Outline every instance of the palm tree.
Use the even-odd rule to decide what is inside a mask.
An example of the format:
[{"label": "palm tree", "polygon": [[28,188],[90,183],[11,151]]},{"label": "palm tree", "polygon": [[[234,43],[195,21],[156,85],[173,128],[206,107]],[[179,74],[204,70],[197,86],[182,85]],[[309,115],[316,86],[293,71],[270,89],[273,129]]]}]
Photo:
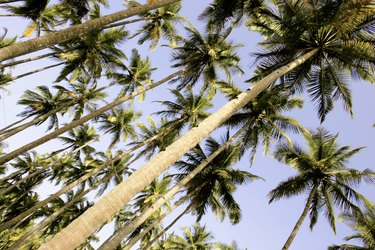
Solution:
[{"label": "palm tree", "polygon": [[310,229],[312,229],[316,223],[320,212],[324,211],[328,221],[334,232],[336,232],[334,206],[345,211],[360,212],[359,208],[354,202],[367,202],[367,199],[352,188],[362,181],[375,182],[375,173],[368,169],[361,171],[354,169],[347,168],[346,165],[350,157],[358,152],[363,148],[358,148],[351,150],[349,146],[339,147],[337,143],[338,135],[332,135],[320,127],[317,131],[305,136],[309,150],[305,151],[296,145],[293,147],[284,143],[279,144],[276,149],[274,155],[276,159],[289,165],[298,171],[298,174],[283,181],[274,189],[269,193],[270,203],[281,198],[307,193],[308,197],[301,215],[282,249],[288,249],[297,233],[307,214],[310,213]]},{"label": "palm tree", "polygon": [[136,133],[134,127],[131,123],[135,120],[141,116],[141,114],[130,109],[126,109],[121,106],[112,109],[110,113],[106,113],[100,116],[101,119],[99,121],[101,124],[100,129],[106,131],[104,132],[112,134],[112,139],[108,151],[110,151],[115,145],[117,143],[121,140],[121,137],[123,137],[123,141],[125,141],[129,138],[136,138]]},{"label": "palm tree", "polygon": [[[0,133],[4,133],[4,135],[0,137],[0,140],[4,140],[22,131],[31,126],[40,124],[41,123],[51,116],[55,116],[59,111],[63,114],[72,106],[74,106],[75,114],[73,119],[79,119],[82,115],[85,109],[89,110],[91,112],[97,108],[97,104],[99,100],[103,99],[105,95],[102,91],[107,88],[113,86],[113,84],[109,84],[98,89],[96,83],[90,84],[88,79],[78,78],[79,84],[70,84],[72,88],[70,89],[59,85],[55,85],[54,88],[58,89],[62,96],[64,96],[64,101],[60,103],[54,108],[48,111],[39,114],[31,121],[12,128],[3,128]],[[26,118],[30,117],[30,114],[24,117]],[[31,114],[33,113],[31,109]]]},{"label": "palm tree", "polygon": [[[47,86],[37,86],[36,91],[26,90],[25,92],[21,97],[17,104],[25,105],[26,109],[18,115],[27,118],[34,116],[39,116],[43,115],[56,108],[66,101],[68,97],[65,93],[61,91],[57,91],[54,95]],[[58,122],[58,117],[56,113],[48,117],[49,121],[49,126],[48,124],[47,131],[53,128],[57,129],[59,125]],[[46,119],[37,123],[36,126],[41,124],[48,119]]]},{"label": "palm tree", "polygon": [[87,124],[78,127],[68,132],[68,136],[62,136],[57,138],[64,142],[64,144],[68,144],[69,145],[62,150],[70,149],[69,148],[76,152],[73,156],[74,157],[79,157],[81,152],[87,157],[88,157],[93,153],[95,152],[95,148],[94,148],[86,143],[92,142],[98,138],[98,136],[96,133],[95,128],[90,126]]},{"label": "palm tree", "polygon": [[271,11],[257,18],[251,19],[248,23],[249,27],[260,31],[267,39],[261,44],[265,51],[256,54],[259,67],[250,81],[255,81],[261,79],[278,68],[290,62],[297,56],[315,48],[320,48],[307,63],[290,71],[281,78],[281,83],[290,88],[294,92],[301,92],[306,90],[316,104],[319,117],[323,123],[326,116],[333,108],[334,101],[342,100],[346,110],[352,115],[351,95],[346,80],[351,76],[358,77],[375,83],[374,72],[374,62],[371,58],[375,56],[375,51],[373,46],[374,40],[368,32],[368,28],[374,19],[374,10],[370,10],[371,3],[367,1],[350,1],[346,2],[340,1],[301,1],[278,1],[277,6],[280,11],[276,14]]},{"label": "palm tree", "polygon": [[20,43],[9,46],[0,49],[0,62],[9,59],[26,54],[50,47],[56,44],[62,43],[68,41],[81,37],[86,34],[94,30],[99,30],[108,24],[133,16],[143,13],[147,11],[162,7],[167,5],[179,1],[177,0],[160,0],[153,3],[140,6],[121,11],[102,17],[90,20],[82,24],[78,24],[71,27],[36,38]]},{"label": "palm tree", "polygon": [[[128,67],[124,67],[123,70],[126,73],[114,72],[110,72],[106,75],[109,79],[113,79],[116,83],[122,86],[122,89],[119,95],[120,97],[127,94],[130,94],[140,87],[147,85],[152,84],[152,80],[150,79],[152,71],[156,69],[151,67],[151,63],[148,57],[144,59],[141,58],[141,56],[136,49],[133,49],[131,53],[130,62]],[[145,97],[142,95],[142,99]]]},{"label": "palm tree", "polygon": [[207,7],[200,16],[200,20],[207,20],[207,29],[222,29],[228,21],[230,21],[235,24],[238,24],[245,14],[250,16],[256,12],[258,8],[260,8],[265,5],[262,0],[214,0],[212,4]]},{"label": "palm tree", "polygon": [[362,243],[363,246],[359,246],[350,244],[335,245],[328,247],[328,250],[369,250],[375,248],[375,209],[374,204],[366,204],[365,210],[360,212],[355,211],[351,212],[345,212],[340,215],[349,225],[356,233],[353,235],[345,237],[346,241],[352,240],[356,240]]},{"label": "palm tree", "polygon": [[[296,120],[283,114],[284,112],[289,111],[295,108],[302,108],[304,102],[299,98],[289,96],[289,91],[279,86],[273,86],[264,91],[246,105],[239,111],[227,120],[223,125],[233,128],[238,128],[249,122],[249,124],[241,136],[241,155],[243,155],[245,151],[250,150],[250,158],[252,163],[260,143],[265,154],[269,153],[272,142],[278,141],[284,137],[290,144],[292,144],[291,140],[285,131],[290,131],[300,133],[308,133],[308,131]],[[231,83],[221,82],[219,84],[219,90],[223,92],[229,100],[235,99],[238,94],[242,91]]]},{"label": "palm tree", "polygon": [[[196,145],[204,138],[245,105],[251,100],[282,76],[306,62],[310,65],[314,60],[309,60],[322,54],[317,52],[329,50],[330,46],[336,45],[333,43],[326,43],[322,38],[320,40],[313,39],[312,43],[307,44],[285,64],[262,79],[258,81],[248,90],[240,94],[236,99],[229,102],[213,114],[172,144],[164,151],[160,153],[144,165],[123,182],[115,188],[82,215],[65,228],[61,233],[56,235],[47,243],[42,246],[42,249],[50,249],[58,246],[62,248],[69,247],[64,244],[72,244],[73,247],[77,244],[82,241],[110,218],[136,194],[144,188],[161,173],[167,169],[176,161]],[[367,21],[373,18],[372,12],[373,8],[368,8],[367,3],[359,3],[359,8],[364,10],[359,12],[357,7],[353,12],[351,7],[342,3],[339,12],[331,13],[324,12],[326,23],[330,23],[335,24],[336,34],[338,44],[345,44],[345,38],[357,40],[366,35],[370,35],[366,30],[371,24]],[[371,65],[371,58],[363,59],[362,53],[353,53],[357,50],[355,46],[351,46],[346,52],[354,57],[346,57],[342,60],[354,62],[357,55],[362,65]],[[307,14],[314,14],[316,18],[324,10],[330,9],[331,11],[337,9],[332,7],[336,2],[329,1],[321,4],[322,7],[313,11],[309,10]],[[64,239],[67,235],[75,234],[75,243],[71,242],[67,243]],[[305,40],[301,33],[292,43]],[[353,33],[357,34],[361,33],[362,36],[354,37]],[[368,76],[369,74],[362,75],[365,71],[361,70],[361,76]],[[101,214],[101,217],[94,216],[94,214]],[[79,237],[75,232],[80,231]],[[319,20],[320,16],[314,20]],[[342,22],[338,25],[338,20]],[[346,25],[341,25],[343,21]],[[83,222],[86,222],[83,228]],[[111,204],[110,208],[107,204]],[[5,158],[0,161],[1,163]]]},{"label": "palm tree", "polygon": [[139,158],[143,156],[149,161],[155,153],[165,150],[176,138],[179,134],[177,129],[180,125],[180,123],[176,124],[173,126],[165,126],[170,123],[162,119],[159,128],[152,117],[146,117],[149,124],[149,127],[142,123],[138,123],[137,126],[139,128],[138,139],[130,143],[130,145],[134,145],[134,147],[140,147],[145,146],[138,154],[136,158]]},{"label": "palm tree", "polygon": [[239,65],[240,57],[236,55],[235,50],[238,46],[226,41],[232,29],[228,29],[223,32],[209,32],[204,36],[195,28],[191,25],[190,27],[185,27],[188,34],[188,38],[177,37],[185,43],[181,46],[173,46],[173,60],[176,62],[171,67],[183,67],[189,72],[195,72],[192,74],[185,74],[177,80],[181,83],[177,86],[179,90],[187,86],[192,87],[197,83],[199,79],[203,78],[205,87],[215,88],[215,84],[218,77],[217,71],[223,71],[229,79],[232,73],[237,73],[241,74],[243,72]]},{"label": "palm tree", "polygon": [[[164,37],[168,39],[172,45],[175,43],[175,38],[177,31],[175,27],[176,23],[186,20],[184,18],[179,16],[178,13],[181,8],[181,2],[177,2],[157,9],[151,12],[146,13],[142,15],[146,22],[145,23],[140,30],[130,37],[131,38],[135,37],[142,34],[138,41],[138,44],[142,44],[147,41],[151,41],[150,49],[154,49],[157,45],[161,38]],[[130,1],[126,6],[133,7],[141,5],[135,1]]]},{"label": "palm tree", "polygon": [[[118,45],[124,42],[128,34],[128,32],[123,29],[112,28],[106,31],[95,30],[89,33],[85,36],[79,39],[76,39],[63,44],[63,50],[72,51],[70,52],[57,54],[60,60],[65,61],[66,65],[64,66],[56,80],[58,82],[66,78],[70,74],[72,74],[69,82],[74,82],[78,76],[84,74],[88,75],[94,79],[97,79],[101,77],[103,71],[113,70],[120,67],[124,67],[121,61],[125,58],[125,54],[118,48]],[[98,18],[100,14],[99,13],[95,13],[92,18]]]},{"label": "palm tree", "polygon": [[172,235],[167,239],[167,243],[168,249],[174,249],[178,250],[189,249],[195,249],[200,250],[207,249],[211,249],[215,246],[216,242],[212,242],[213,237],[212,233],[208,232],[205,227],[197,223],[192,226],[193,230],[188,227],[183,228],[183,237],[176,235]]}]

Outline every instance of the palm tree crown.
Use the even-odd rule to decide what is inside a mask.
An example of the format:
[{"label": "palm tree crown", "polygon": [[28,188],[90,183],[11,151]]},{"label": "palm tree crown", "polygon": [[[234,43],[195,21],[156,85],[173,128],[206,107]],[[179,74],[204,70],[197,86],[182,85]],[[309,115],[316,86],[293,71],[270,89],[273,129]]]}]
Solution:
[{"label": "palm tree crown", "polygon": [[303,0],[293,1],[276,1],[278,11],[264,10],[257,17],[252,19],[247,23],[250,28],[260,31],[265,37],[265,41],[261,43],[265,52],[256,53],[259,66],[255,74],[249,81],[259,80],[281,66],[285,65],[298,56],[314,48],[319,48],[318,52],[306,63],[289,72],[282,77],[281,82],[288,86],[294,91],[300,92],[306,89],[311,97],[317,104],[317,108],[321,122],[325,119],[326,114],[333,109],[333,102],[339,99],[343,101],[345,109],[352,113],[351,95],[346,80],[351,75],[371,82],[375,82],[374,74],[375,60],[374,36],[372,34],[372,26],[374,19],[374,9],[371,5],[371,1],[301,1]]}]

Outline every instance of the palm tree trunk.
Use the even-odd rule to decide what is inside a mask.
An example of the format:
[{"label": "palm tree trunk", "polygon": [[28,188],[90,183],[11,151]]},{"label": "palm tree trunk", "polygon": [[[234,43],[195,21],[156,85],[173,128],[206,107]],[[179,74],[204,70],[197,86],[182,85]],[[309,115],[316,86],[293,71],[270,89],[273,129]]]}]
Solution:
[{"label": "palm tree trunk", "polygon": [[0,63],[2,61],[33,52],[49,47],[56,44],[63,43],[76,38],[81,37],[93,30],[102,29],[106,25],[122,20],[129,17],[144,13],[150,10],[165,6],[173,3],[180,0],[159,0],[151,4],[147,4],[134,7],[121,11],[105,16],[98,18],[90,20],[82,24],[75,25],[69,28],[54,32],[52,32],[44,36],[38,37],[27,41],[4,47],[0,49]]},{"label": "palm tree trunk", "polygon": [[28,239],[36,234],[41,232],[45,227],[51,223],[68,208],[87,194],[93,190],[101,184],[105,182],[112,177],[115,172],[111,173],[113,174],[110,174],[99,181],[94,183],[91,187],[79,194],[70,201],[67,203],[62,207],[43,220],[35,226],[32,228],[11,246],[8,250],[16,250],[21,248],[19,247],[27,243]]},{"label": "palm tree trunk", "polygon": [[125,25],[138,22],[152,19],[153,18],[145,17],[141,17],[143,18],[139,18],[131,20],[119,22],[113,23],[109,25],[107,25],[103,28],[106,29],[119,26],[124,25]]},{"label": "palm tree trunk", "polygon": [[[36,124],[46,119],[50,116],[55,114],[60,111],[71,106],[87,97],[83,96],[76,99],[71,100],[63,103],[56,108],[48,112],[47,113],[37,117],[31,121],[29,122],[14,128],[10,130],[5,131],[6,134],[0,137],[0,142],[1,142],[10,137],[26,129],[31,126]],[[103,90],[114,85],[115,84],[108,84],[108,85],[98,89],[94,92],[98,92]]]},{"label": "palm tree trunk", "polygon": [[316,192],[317,188],[315,185],[314,186],[310,193],[307,201],[303,211],[295,225],[292,231],[287,240],[282,248],[282,250],[288,250],[298,231],[303,222],[307,215],[309,211],[310,206],[312,202],[312,200]]},{"label": "palm tree trunk", "polygon": [[[163,231],[153,238],[146,246],[142,248],[142,250],[146,250],[150,247],[166,232],[181,218],[187,213],[188,213],[192,206],[192,204],[189,204],[182,213],[179,214],[167,227],[163,229]],[[124,249],[130,249],[125,247]]]},{"label": "palm tree trunk", "polygon": [[57,198],[61,195],[69,191],[75,187],[79,184],[85,181],[96,174],[100,171],[104,169],[113,162],[118,160],[127,156],[134,151],[155,140],[169,132],[175,128],[172,126],[163,131],[161,135],[156,135],[145,141],[135,146],[130,149],[125,151],[110,161],[102,164],[93,170],[82,176],[78,179],[62,188],[57,192],[51,195],[47,198],[45,200],[41,201],[29,209],[17,216],[8,221],[7,221],[0,225],[0,232],[15,225],[16,224],[21,222],[27,218],[32,214],[42,207],[46,205],[51,201]]},{"label": "palm tree trunk", "polygon": [[38,69],[13,77],[12,77],[8,80],[0,82],[0,85],[2,85],[6,83],[11,82],[13,81],[24,77],[30,75],[40,72],[44,71],[45,70],[59,66],[66,63],[62,62],[60,63],[59,63],[51,65]]},{"label": "palm tree trunk", "polygon": [[1,129],[0,130],[0,134],[2,134],[14,126],[24,121],[30,117],[25,117],[21,119]]},{"label": "palm tree trunk", "polygon": [[156,211],[161,208],[164,203],[169,200],[187,184],[191,180],[199,173],[217,156],[233,143],[233,141],[245,131],[251,123],[252,119],[248,122],[240,129],[226,142],[217,149],[198,166],[194,170],[188,174],[182,179],[172,188],[170,190],[157,200],[147,209],[130,223],[128,224],[118,232],[116,236],[111,239],[105,246],[101,246],[101,250],[108,250],[115,249],[127,235],[128,235],[143,223]]},{"label": "palm tree trunk", "polygon": [[152,89],[170,80],[184,72],[184,70],[180,70],[153,84],[149,85],[145,87],[141,87],[136,91],[129,95],[124,96],[106,105],[79,119],[75,120],[61,128],[57,129],[54,131],[38,139],[15,150],[1,157],[0,158],[0,165],[5,163],[11,160],[19,155],[44,143],[86,122],[93,118],[98,116],[103,113],[123,103],[128,100],[132,99],[137,96],[144,93],[148,90]]},{"label": "palm tree trunk", "polygon": [[0,68],[12,67],[13,66],[24,63],[28,62],[33,61],[39,60],[50,56],[53,56],[70,51],[77,50],[74,48],[72,49],[67,49],[62,51],[54,52],[49,53],[41,55],[28,58],[16,61],[14,61],[4,64],[0,64]]},{"label": "palm tree trunk", "polygon": [[192,129],[161,152],[135,172],[128,178],[114,188],[105,196],[65,228],[40,247],[40,250],[59,249],[65,250],[77,247],[89,236],[104,224],[126,204],[130,201],[133,196],[142,190],[158,176],[167,169],[187,152],[194,147],[203,139],[264,90],[280,77],[303,63],[317,53],[319,49],[315,48],[272,73],[256,83],[248,90],[237,96],[237,98],[229,102]]}]

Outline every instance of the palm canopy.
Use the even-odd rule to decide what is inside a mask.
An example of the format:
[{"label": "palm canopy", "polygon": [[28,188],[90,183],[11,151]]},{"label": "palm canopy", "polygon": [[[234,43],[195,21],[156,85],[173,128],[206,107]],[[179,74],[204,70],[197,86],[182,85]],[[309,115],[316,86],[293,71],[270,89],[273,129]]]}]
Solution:
[{"label": "palm canopy", "polygon": [[[58,107],[68,100],[68,95],[60,90],[54,95],[47,86],[38,86],[35,91],[30,90],[26,90],[24,94],[23,94],[17,104],[25,105],[26,107],[24,111],[19,114],[19,116],[24,117],[41,116]],[[52,129],[53,127],[58,128],[58,118],[57,114],[54,114],[44,119],[36,124],[37,125],[41,124],[48,119],[50,120],[49,125],[47,129]]]},{"label": "palm canopy", "polygon": [[235,48],[240,46],[227,41],[227,39],[232,29],[228,29],[223,32],[209,32],[204,35],[200,34],[198,30],[192,26],[185,27],[188,34],[187,38],[177,37],[185,43],[181,46],[173,46],[174,51],[172,55],[174,63],[171,67],[185,68],[185,72],[178,80],[180,83],[177,89],[181,89],[187,86],[193,86],[202,78],[206,87],[214,87],[218,74],[218,70],[223,71],[229,79],[232,73],[241,73],[243,72],[239,65],[240,58],[235,52]]},{"label": "palm canopy", "polygon": [[312,199],[310,204],[306,204],[310,212],[310,228],[312,229],[316,223],[320,212],[324,212],[328,220],[331,227],[335,232],[335,217],[334,208],[335,206],[345,211],[359,211],[359,207],[354,203],[359,203],[368,202],[366,198],[353,189],[362,181],[375,182],[375,173],[368,169],[361,171],[347,167],[349,158],[359,152],[363,148],[358,148],[350,150],[349,146],[339,147],[337,143],[338,135],[333,135],[320,128],[305,137],[308,147],[308,151],[305,151],[296,145],[292,148],[289,144],[282,143],[278,145],[274,153],[275,158],[293,167],[299,173],[282,182],[274,189],[269,194],[270,202],[283,198],[287,198],[307,192]]},{"label": "palm canopy", "polygon": [[[239,222],[241,218],[241,210],[233,195],[236,190],[238,185],[245,184],[260,177],[253,175],[246,171],[237,170],[231,167],[238,159],[240,151],[239,145],[230,145],[221,153],[216,157],[197,175],[186,185],[188,193],[190,193],[197,189],[203,192],[195,192],[191,199],[193,206],[193,213],[197,214],[197,219],[200,220],[210,206],[222,221],[227,213],[231,223],[235,224]],[[183,178],[203,162],[210,155],[222,145],[212,138],[206,140],[207,154],[199,145],[186,154],[186,160],[176,162],[175,166],[182,172],[175,175],[179,180]],[[224,144],[229,138],[228,132],[224,140]]]},{"label": "palm canopy", "polygon": [[214,238],[211,232],[207,231],[205,227],[198,224],[193,224],[192,228],[186,227],[183,228],[183,236],[173,235],[170,236],[165,243],[168,249],[195,249],[200,250],[207,249],[211,249],[215,246],[216,242],[212,242],[213,238]]},{"label": "palm canopy", "polygon": [[264,10],[246,24],[251,28],[260,31],[265,37],[265,41],[260,44],[265,48],[263,52],[256,53],[259,64],[254,76],[248,81],[257,81],[280,67],[292,61],[298,56],[319,47],[318,52],[307,62],[286,74],[281,78],[281,82],[294,91],[300,92],[306,89],[312,99],[316,103],[319,116],[323,122],[328,112],[332,110],[334,101],[341,99],[346,110],[352,113],[352,107],[351,96],[347,80],[351,76],[374,82],[375,54],[373,30],[375,11],[371,5],[371,1],[328,1],[324,0],[304,1],[300,0],[288,1],[276,1],[277,11]]},{"label": "palm canopy", "polygon": [[213,96],[202,91],[198,94],[194,94],[192,90],[190,89],[184,91],[170,90],[176,101],[156,101],[167,109],[156,112],[154,113],[160,115],[167,119],[172,119],[164,126],[169,126],[173,124],[177,124],[176,130],[180,131],[188,123],[190,128],[197,126],[199,123],[201,121],[209,116],[209,114],[206,110],[212,106],[211,99],[212,101]]},{"label": "palm canopy", "polygon": [[236,24],[240,22],[242,18],[246,15],[250,16],[263,6],[263,0],[214,0],[212,4],[207,7],[200,16],[199,19],[206,20],[207,24],[207,28],[210,30],[220,29],[224,27],[226,23],[230,21]]},{"label": "palm canopy", "polygon": [[[66,78],[70,74],[72,74],[70,81],[74,82],[79,75],[82,74],[89,75],[96,79],[100,78],[104,70],[108,73],[109,72],[116,68],[120,68],[124,67],[122,59],[126,58],[125,54],[118,48],[118,45],[124,42],[128,34],[127,30],[112,28],[110,30],[104,31],[96,30],[89,33],[85,37],[68,42],[63,45],[62,48],[58,48],[58,51],[65,52],[59,54],[58,58],[66,63],[60,74],[55,81],[60,81]],[[92,17],[99,17],[99,13]]]},{"label": "palm canopy", "polygon": [[366,204],[365,210],[360,213],[358,212],[345,212],[340,215],[346,223],[347,222],[352,229],[356,232],[355,234],[344,238],[348,241],[351,240],[356,240],[362,243],[363,246],[359,246],[350,244],[334,245],[327,248],[330,250],[370,250],[375,248],[375,204]]},{"label": "palm canopy", "polygon": [[[140,30],[131,36],[130,38],[140,35],[142,36],[138,39],[138,44],[142,44],[147,41],[151,41],[150,49],[154,49],[157,45],[162,37],[166,38],[170,41],[172,45],[175,43],[175,37],[177,33],[176,24],[181,21],[186,20],[177,14],[181,8],[181,2],[176,2],[160,8],[148,12],[142,15],[145,19],[145,23]],[[135,7],[141,5],[135,1],[129,1],[128,6],[131,7]]]},{"label": "palm canopy", "polygon": [[[282,114],[295,108],[302,108],[303,104],[302,98],[291,97],[287,91],[279,86],[275,86],[267,90],[266,90],[261,93],[225,122],[224,125],[233,128],[238,128],[239,126],[243,126],[250,122],[246,130],[241,134],[241,144],[242,150],[241,155],[247,150],[251,150],[250,157],[252,163],[252,161],[260,144],[264,147],[264,153],[268,153],[270,150],[272,142],[285,138],[290,141],[289,137],[286,133],[286,131],[305,133],[306,129],[296,120],[290,117],[284,115]],[[222,82],[219,85],[219,89],[231,100],[236,98],[241,92],[241,90],[230,83]]]}]

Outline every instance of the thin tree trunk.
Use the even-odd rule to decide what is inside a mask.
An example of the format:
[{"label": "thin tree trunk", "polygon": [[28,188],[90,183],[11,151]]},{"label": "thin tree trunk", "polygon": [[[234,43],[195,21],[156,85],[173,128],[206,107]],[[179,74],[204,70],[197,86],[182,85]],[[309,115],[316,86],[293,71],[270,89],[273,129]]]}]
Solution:
[{"label": "thin tree trunk", "polygon": [[0,179],[0,183],[8,180],[13,178],[18,175],[22,176],[24,174],[29,170],[21,169],[19,170],[18,170],[12,173],[7,176],[3,177]]},{"label": "thin tree trunk", "polygon": [[[163,231],[153,238],[146,246],[142,248],[142,250],[146,250],[150,247],[166,232],[181,218],[187,213],[188,213],[192,206],[192,204],[189,204],[182,213],[179,214],[167,227],[163,229]],[[130,249],[125,247],[124,249]]]},{"label": "thin tree trunk", "polygon": [[12,77],[8,80],[0,82],[1,86],[2,85],[6,83],[11,82],[18,79],[22,78],[26,76],[31,75],[36,73],[41,72],[48,69],[59,66],[66,63],[62,62],[60,63],[59,63],[51,65],[38,69],[13,77]]},{"label": "thin tree trunk", "polygon": [[62,188],[57,192],[53,194],[44,200],[39,202],[31,208],[17,216],[8,221],[7,221],[0,225],[0,232],[15,225],[16,224],[21,222],[26,219],[40,208],[46,205],[51,201],[57,198],[61,195],[69,191],[79,184],[98,173],[100,171],[106,168],[110,164],[115,161],[119,160],[127,156],[134,151],[155,140],[164,135],[175,128],[171,126],[161,133],[161,135],[156,135],[145,141],[135,146],[130,149],[125,151],[110,161],[102,164],[93,170],[71,183],[67,185]]},{"label": "thin tree trunk", "polygon": [[[10,130],[4,131],[7,133],[6,134],[0,137],[0,142],[26,129],[31,126],[36,124],[46,119],[50,116],[55,114],[60,111],[71,106],[80,101],[87,97],[86,96],[82,96],[82,97],[65,102],[54,109],[48,112],[47,113],[37,117],[31,121],[29,122],[14,128]],[[114,85],[115,84],[108,84],[108,85],[98,89],[94,92],[98,92],[103,90]]]},{"label": "thin tree trunk", "polygon": [[25,117],[5,127],[0,130],[0,134],[3,134],[4,130],[5,132],[14,126],[24,121],[30,117]]},{"label": "thin tree trunk", "polygon": [[295,225],[292,231],[287,240],[282,248],[282,250],[288,250],[295,237],[299,230],[299,229],[307,215],[309,211],[310,206],[312,202],[312,200],[316,192],[317,188],[318,187],[314,186],[310,193],[307,201],[303,211]]},{"label": "thin tree trunk", "polygon": [[133,196],[142,190],[158,176],[167,169],[175,162],[234,114],[260,93],[269,87],[273,82],[286,73],[302,64],[318,52],[320,48],[315,48],[284,66],[280,68],[256,83],[248,90],[238,95],[237,98],[229,102],[192,129],[161,152],[135,172],[131,176],[115,187],[105,196],[65,228],[40,247],[40,250],[59,249],[65,250],[77,248],[88,237],[104,224],[126,204],[130,201]]},{"label": "thin tree trunk", "polygon": [[9,59],[47,48],[53,45],[63,43],[76,38],[81,37],[90,32],[97,29],[102,29],[106,25],[122,20],[126,18],[144,13],[148,11],[174,3],[180,0],[158,0],[151,4],[147,4],[134,7],[121,11],[105,16],[98,18],[90,20],[84,23],[75,25],[66,29],[50,33],[44,36],[38,37],[27,41],[4,47],[0,49],[0,62]]},{"label": "thin tree trunk", "polygon": [[50,56],[58,55],[58,54],[76,50],[75,48],[73,49],[67,49],[60,52],[53,52],[41,55],[28,58],[16,61],[14,61],[4,64],[0,64],[0,68],[12,67],[13,66],[24,63],[28,62],[33,61],[39,60]]},{"label": "thin tree trunk", "polygon": [[170,80],[184,72],[184,70],[180,70],[157,82],[153,84],[144,87],[140,87],[137,91],[135,91],[131,94],[120,98],[106,105],[79,119],[75,120],[61,128],[57,129],[54,131],[38,139],[15,150],[1,157],[0,158],[0,165],[5,163],[11,160],[21,154],[27,152],[27,151],[36,147],[70,130],[111,109],[139,95],[144,93],[148,90],[152,89]]},{"label": "thin tree trunk", "polygon": [[109,25],[107,25],[103,28],[106,29],[119,26],[124,25],[130,24],[138,22],[152,19],[153,18],[143,17],[141,18],[139,18],[131,20],[120,22],[113,23]]},{"label": "thin tree trunk", "polygon": [[156,211],[161,208],[164,203],[169,200],[187,184],[191,180],[199,173],[216,157],[222,152],[230,145],[232,144],[234,140],[246,130],[253,120],[251,120],[242,127],[226,142],[217,149],[198,166],[194,170],[188,174],[182,179],[172,188],[170,190],[157,200],[147,209],[140,215],[128,224],[117,233],[105,246],[101,245],[101,250],[111,250],[116,248],[126,236],[127,236],[143,223]]}]

